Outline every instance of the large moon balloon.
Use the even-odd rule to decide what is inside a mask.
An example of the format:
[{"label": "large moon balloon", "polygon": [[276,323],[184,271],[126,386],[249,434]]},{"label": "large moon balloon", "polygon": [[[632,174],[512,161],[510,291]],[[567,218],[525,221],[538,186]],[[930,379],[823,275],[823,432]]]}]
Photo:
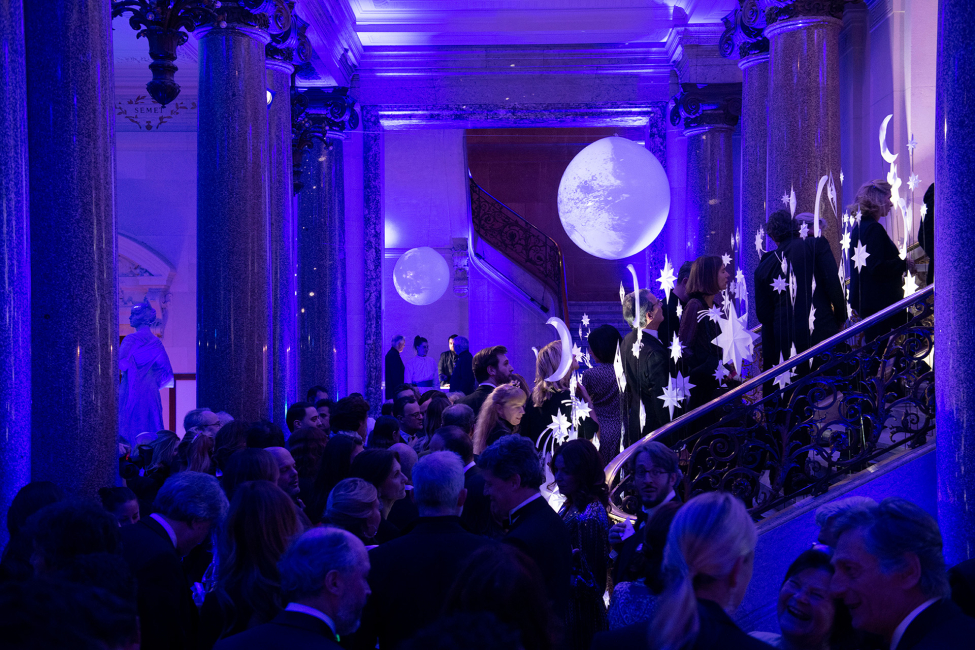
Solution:
[{"label": "large moon balloon", "polygon": [[398,259],[394,267],[393,274],[394,285],[401,298],[414,305],[428,305],[438,300],[444,293],[450,281],[450,270],[443,256],[430,247],[420,247],[409,250]]},{"label": "large moon balloon", "polygon": [[558,208],[561,222],[573,242],[590,254],[605,259],[621,259],[642,251],[659,235],[666,221],[670,205],[670,190],[666,173],[654,155],[641,145],[621,137],[608,137],[589,145],[572,160],[563,174],[558,191]]}]

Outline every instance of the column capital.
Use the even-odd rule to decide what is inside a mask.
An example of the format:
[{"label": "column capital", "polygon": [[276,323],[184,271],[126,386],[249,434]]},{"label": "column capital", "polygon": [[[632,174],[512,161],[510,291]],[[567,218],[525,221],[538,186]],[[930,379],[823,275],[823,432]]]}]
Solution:
[{"label": "column capital", "polygon": [[294,10],[295,4],[293,0],[276,0],[275,10],[270,17],[270,41],[265,48],[265,54],[269,64],[273,61],[284,62],[289,64],[298,65],[305,63],[310,60],[311,50],[310,43],[306,34],[309,24],[300,17]]},{"label": "column capital", "polygon": [[301,191],[303,184],[301,180],[301,167],[304,151],[311,148],[316,139],[326,144],[329,137],[333,137],[358,128],[361,119],[355,108],[356,98],[349,96],[347,87],[333,87],[326,89],[320,88],[292,89],[291,97],[292,107],[292,141],[294,188],[295,193]]},{"label": "column capital", "polygon": [[847,4],[856,4],[862,0],[759,0],[760,4],[765,6],[765,18],[768,25],[795,18],[808,17],[824,17],[842,19],[844,9]]},{"label": "column capital", "polygon": [[670,121],[673,126],[679,126],[682,122],[685,133],[724,127],[730,128],[737,125],[741,112],[741,83],[729,84],[681,84],[681,92],[673,97],[673,106],[670,112]]},{"label": "column capital", "polygon": [[751,56],[766,54],[769,52],[769,43],[763,32],[765,25],[765,13],[760,5],[759,0],[739,0],[740,5],[722,19],[726,29],[719,39],[719,51],[723,57],[745,59]]}]

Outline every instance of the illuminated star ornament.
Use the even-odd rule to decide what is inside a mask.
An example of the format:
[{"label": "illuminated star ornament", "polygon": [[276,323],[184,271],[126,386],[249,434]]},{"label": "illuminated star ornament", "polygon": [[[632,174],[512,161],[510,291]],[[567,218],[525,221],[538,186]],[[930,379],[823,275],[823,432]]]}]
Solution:
[{"label": "illuminated star ornament", "polygon": [[678,371],[677,376],[674,380],[674,384],[678,391],[679,397],[680,400],[689,399],[691,389],[695,388],[695,385],[691,384],[689,378],[683,377],[680,371]]},{"label": "illuminated star ornament", "polygon": [[913,134],[912,134],[910,139],[908,143],[907,142],[907,147],[910,153],[914,154],[913,153],[917,145],[917,143],[914,138]]},{"label": "illuminated star ornament", "polygon": [[773,290],[779,293],[785,291],[788,285],[784,277],[779,275],[776,279],[774,279],[771,285]]},{"label": "illuminated star ornament", "polygon": [[797,281],[796,277],[794,273],[790,272],[789,281],[789,286],[790,296],[793,307],[794,307],[797,293]]},{"label": "illuminated star ornament", "polygon": [[721,363],[719,363],[713,376],[718,382],[721,387],[725,387],[725,378],[730,375],[730,371]]},{"label": "illuminated star ornament", "polygon": [[683,306],[682,306],[679,301],[676,308],[676,312],[678,320],[681,319],[683,311]]},{"label": "illuminated star ornament", "polygon": [[[622,356],[619,344],[618,343],[613,365],[617,383],[621,393],[625,392],[626,386],[626,381],[624,369],[623,370]],[[536,351],[536,357],[537,355],[537,349]]]},{"label": "illuminated star ornament", "polygon": [[910,178],[909,176],[908,186],[911,191],[915,191],[920,183],[920,179],[916,173],[911,173]]},{"label": "illuminated star ornament", "polygon": [[583,363],[583,353],[581,349],[578,344],[573,344],[572,349],[572,353],[577,363]]},{"label": "illuminated star ornament", "polygon": [[582,326],[586,327],[588,328],[590,324],[590,319],[587,314],[584,313],[582,318],[581,320]]},{"label": "illuminated star ornament", "polygon": [[556,444],[564,443],[569,437],[569,431],[572,424],[560,410],[552,418],[552,423],[547,426],[545,430],[550,431]]},{"label": "illuminated star ornament", "polygon": [[853,218],[856,224],[860,224],[862,217],[862,212],[859,208]]},{"label": "illuminated star ornament", "polygon": [[904,296],[905,298],[912,295],[918,291],[918,285],[916,279],[909,270],[905,277],[904,288]]},{"label": "illuminated star ornament", "polygon": [[791,216],[794,218],[795,217],[797,201],[796,196],[795,189],[794,191],[794,185],[792,186],[789,202],[789,207],[791,212]]},{"label": "illuminated star ornament", "polygon": [[683,351],[683,347],[681,343],[677,334],[675,333],[672,340],[670,347],[671,357],[675,362],[679,360],[682,356]]},{"label": "illuminated star ornament", "polygon": [[624,301],[625,297],[625,290],[622,282],[621,281],[620,288],[620,293],[621,305]]},{"label": "illuminated star ornament", "polygon": [[867,251],[866,247],[862,242],[858,242],[854,254],[851,259],[855,265],[856,268],[859,272],[866,264],[867,258],[871,255]]},{"label": "illuminated star ornament", "polygon": [[661,290],[665,291],[667,300],[669,300],[670,291],[675,287],[676,276],[674,274],[674,270],[667,256],[665,256],[665,264],[657,281],[660,284]]},{"label": "illuminated star ornament", "polygon": [[[791,383],[796,374],[793,370],[790,369],[776,376],[773,383],[779,386],[780,389],[785,389],[785,387]],[[784,360],[782,354],[780,353],[779,365],[783,364]]]},{"label": "illuminated star ornament", "polygon": [[806,222],[802,222],[800,226],[799,232],[800,238],[804,240],[808,237],[809,233],[809,227]]},{"label": "illuminated star ornament", "polygon": [[722,318],[719,323],[721,332],[712,342],[722,349],[723,355],[722,363],[730,363],[740,372],[742,368],[742,360],[752,361],[755,337],[740,320],[732,303],[729,307],[729,314],[727,318]]},{"label": "illuminated star ornament", "polygon": [[670,418],[673,419],[674,409],[679,406],[680,399],[679,394],[679,389],[675,386],[675,382],[673,378],[671,378],[670,384],[662,389],[662,395],[658,396],[664,403],[664,407],[669,409]]},{"label": "illuminated star ornament", "polygon": [[814,306],[811,306],[808,321],[809,329],[811,335],[814,330],[815,314],[816,310]]},{"label": "illuminated star ornament", "polygon": [[730,266],[732,259],[731,255],[726,253],[722,255],[722,262],[724,266]]},{"label": "illuminated star ornament", "polygon": [[756,234],[755,239],[755,247],[760,257],[764,251],[764,247],[765,233],[764,228],[760,226]]},{"label": "illuminated star ornament", "polygon": [[920,208],[920,214],[923,219],[926,215],[928,210],[927,209],[927,204],[923,203],[922,204]]},{"label": "illuminated star ornament", "polygon": [[782,195],[781,200],[784,205],[788,207],[789,205],[789,196],[788,192],[786,192]]},{"label": "illuminated star ornament", "polygon": [[631,350],[633,357],[639,359],[640,354],[641,350],[642,352],[643,344],[642,340],[638,339],[634,343]]},{"label": "illuminated star ornament", "polygon": [[848,252],[851,245],[851,240],[849,231],[844,231],[843,235],[840,242],[841,243],[841,247],[844,251]]},{"label": "illuminated star ornament", "polygon": [[841,168],[839,176],[841,184],[841,186],[844,182],[844,174],[842,170]]}]

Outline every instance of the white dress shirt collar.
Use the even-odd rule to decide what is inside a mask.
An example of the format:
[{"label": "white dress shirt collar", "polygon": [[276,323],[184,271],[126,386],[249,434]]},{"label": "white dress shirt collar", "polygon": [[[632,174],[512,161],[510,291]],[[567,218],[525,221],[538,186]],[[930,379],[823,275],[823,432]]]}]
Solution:
[{"label": "white dress shirt collar", "polygon": [[287,605],[285,609],[287,611],[300,612],[314,617],[326,623],[331,630],[333,634],[336,634],[335,630],[336,630],[334,622],[329,616],[317,609],[297,603],[292,602]]},{"label": "white dress shirt collar", "polygon": [[509,512],[509,518],[513,516],[516,512],[524,507],[533,501],[542,497],[541,492],[537,492],[514,508]]},{"label": "white dress shirt collar", "polygon": [[464,468],[464,472],[465,474],[472,468],[476,466],[476,463],[473,461],[469,462]]},{"label": "white dress shirt collar", "polygon": [[175,549],[177,546],[177,537],[175,531],[167,521],[160,515],[156,513],[151,513],[150,517],[161,525],[167,533]]},{"label": "white dress shirt collar", "polygon": [[659,334],[657,330],[645,329],[641,331],[646,334],[648,334],[655,338],[659,340]]},{"label": "white dress shirt collar", "polygon": [[891,639],[890,650],[895,650],[911,622],[928,607],[940,600],[939,598],[933,598],[923,603],[907,615],[896,628]]}]

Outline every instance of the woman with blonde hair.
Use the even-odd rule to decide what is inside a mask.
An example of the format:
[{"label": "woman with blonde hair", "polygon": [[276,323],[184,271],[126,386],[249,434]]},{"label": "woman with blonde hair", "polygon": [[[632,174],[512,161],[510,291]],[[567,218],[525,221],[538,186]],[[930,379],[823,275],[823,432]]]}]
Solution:
[{"label": "woman with blonde hair", "polygon": [[323,523],[343,529],[359,538],[367,546],[373,545],[382,517],[382,507],[377,489],[368,481],[358,478],[349,478],[338,482],[329,495]]},{"label": "woman with blonde hair", "polygon": [[526,394],[516,383],[512,382],[496,387],[487,398],[481,408],[477,418],[473,437],[474,453],[479,455],[488,447],[503,436],[515,433],[525,413]]},{"label": "woman with blonde hair", "polygon": [[[561,340],[551,342],[542,348],[537,355],[535,381],[531,396],[531,406],[523,420],[521,434],[537,442],[550,424],[557,418],[559,413],[571,423],[571,398],[569,390],[572,376],[580,367],[573,356],[568,373],[556,382],[546,381],[560,366],[563,352]],[[597,431],[597,425],[593,411],[580,424],[579,436],[591,440]],[[592,401],[583,384],[579,382],[576,387],[576,397],[584,402],[592,409]]]}]

